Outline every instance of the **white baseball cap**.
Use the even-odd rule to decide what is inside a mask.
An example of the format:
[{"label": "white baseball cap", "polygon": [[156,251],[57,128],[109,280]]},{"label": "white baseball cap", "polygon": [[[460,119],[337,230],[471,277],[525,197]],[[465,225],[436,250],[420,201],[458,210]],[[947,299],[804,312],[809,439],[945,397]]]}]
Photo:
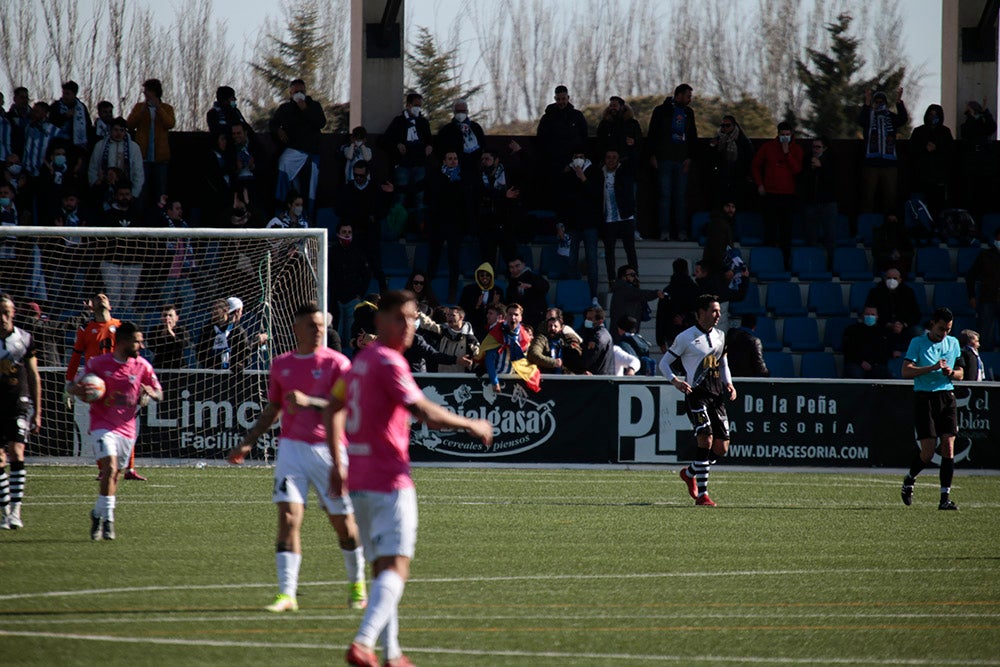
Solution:
[{"label": "white baseball cap", "polygon": [[243,309],[244,306],[242,300],[237,297],[228,297],[226,301],[228,308],[228,312],[231,313]]}]

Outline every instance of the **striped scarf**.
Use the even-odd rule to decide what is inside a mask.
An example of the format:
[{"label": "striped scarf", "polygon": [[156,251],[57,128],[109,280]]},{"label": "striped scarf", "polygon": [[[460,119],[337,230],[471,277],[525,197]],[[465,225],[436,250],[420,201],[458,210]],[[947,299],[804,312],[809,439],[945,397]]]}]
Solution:
[{"label": "striped scarf", "polygon": [[72,110],[61,99],[55,104],[57,113],[61,118],[72,112],[72,120],[65,126],[59,129],[58,136],[70,140],[77,146],[86,147],[88,142],[87,132],[86,113],[82,102],[77,101]]},{"label": "striped scarf", "polygon": [[[127,178],[131,179],[131,160],[130,141],[127,137],[121,142],[113,142],[110,137],[105,140],[101,158],[101,169],[106,173],[110,167],[118,167],[124,172]],[[118,159],[118,164],[109,164],[110,152],[110,147],[112,143],[119,143]]]},{"label": "striped scarf", "polygon": [[44,161],[48,146],[56,131],[55,127],[47,122],[43,122],[39,125],[31,124],[26,128],[24,153],[22,160],[24,167],[31,176],[38,176],[40,168]]},{"label": "striped scarf", "polygon": [[11,152],[11,138],[12,128],[10,123],[0,109],[0,161],[5,161]]},{"label": "striped scarf", "polygon": [[896,161],[896,132],[891,115],[887,109],[877,110],[872,107],[869,120],[865,158],[877,158]]}]

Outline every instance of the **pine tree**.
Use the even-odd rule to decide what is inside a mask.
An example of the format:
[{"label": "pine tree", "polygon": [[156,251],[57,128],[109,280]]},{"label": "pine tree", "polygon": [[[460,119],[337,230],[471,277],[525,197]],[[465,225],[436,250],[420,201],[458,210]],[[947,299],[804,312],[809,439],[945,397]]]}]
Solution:
[{"label": "pine tree", "polygon": [[859,53],[859,40],[849,34],[852,16],[846,12],[837,16],[837,21],[824,26],[831,37],[830,53],[826,54],[810,48],[806,50],[813,69],[801,61],[795,61],[799,78],[805,86],[810,108],[802,120],[805,127],[815,134],[835,138],[855,138],[860,134],[856,123],[858,108],[864,99],[864,92],[868,89],[886,90],[891,95],[898,88],[905,74],[905,66],[878,71],[872,79],[863,79],[861,74],[866,63]]},{"label": "pine tree", "polygon": [[450,120],[452,104],[459,98],[468,98],[476,94],[483,86],[472,86],[468,83],[460,80],[457,67],[457,50],[441,51],[432,34],[427,28],[421,26],[418,30],[418,36],[406,54],[406,63],[412,78],[408,88],[421,94],[423,98],[422,108],[434,132]]}]

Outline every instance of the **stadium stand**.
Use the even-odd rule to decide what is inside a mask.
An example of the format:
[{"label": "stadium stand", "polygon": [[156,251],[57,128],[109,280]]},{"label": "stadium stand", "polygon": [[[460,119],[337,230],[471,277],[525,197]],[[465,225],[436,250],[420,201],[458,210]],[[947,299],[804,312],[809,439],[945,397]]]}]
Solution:
[{"label": "stadium stand", "polygon": [[763,355],[765,363],[769,370],[772,378],[791,378],[795,377],[793,357],[790,353],[779,351],[765,351]]},{"label": "stadium stand", "polygon": [[784,268],[784,258],[780,249],[772,247],[757,247],[752,250],[749,260],[749,268],[752,274],[762,281],[788,281],[791,277],[791,273]]},{"label": "stadium stand", "polygon": [[834,356],[824,352],[817,351],[815,352],[807,352],[802,355],[800,362],[800,377],[805,378],[835,378],[839,376]]},{"label": "stadium stand", "polygon": [[817,320],[809,317],[789,317],[784,320],[782,338],[784,345],[794,352],[821,351],[824,347],[819,337]]},{"label": "stadium stand", "polygon": [[782,317],[807,315],[807,310],[802,301],[801,291],[798,283],[777,282],[768,285],[765,305],[768,312]]}]

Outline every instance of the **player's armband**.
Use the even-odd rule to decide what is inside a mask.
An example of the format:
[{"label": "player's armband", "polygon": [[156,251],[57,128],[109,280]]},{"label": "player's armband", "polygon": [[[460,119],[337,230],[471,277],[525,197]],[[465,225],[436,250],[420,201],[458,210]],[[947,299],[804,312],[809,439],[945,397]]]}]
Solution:
[{"label": "player's armband", "polygon": [[330,393],[331,397],[342,403],[345,402],[346,394],[346,383],[343,378],[339,378],[332,387]]}]

